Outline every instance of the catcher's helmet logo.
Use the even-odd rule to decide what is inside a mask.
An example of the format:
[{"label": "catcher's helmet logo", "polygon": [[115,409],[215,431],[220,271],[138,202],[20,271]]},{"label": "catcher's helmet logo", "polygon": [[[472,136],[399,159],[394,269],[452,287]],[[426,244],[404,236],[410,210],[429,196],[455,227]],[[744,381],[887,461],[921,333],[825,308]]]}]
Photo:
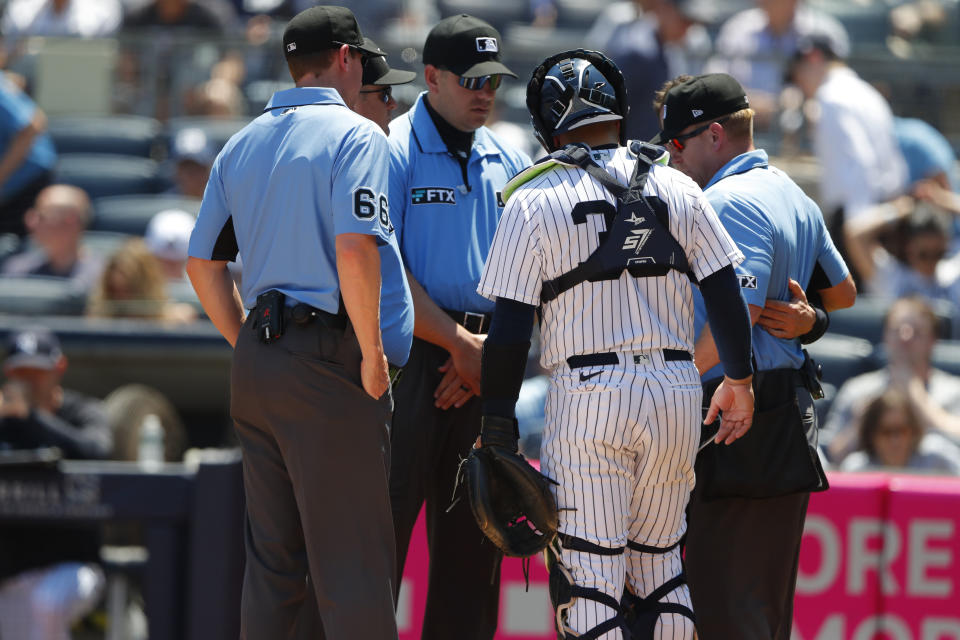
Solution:
[{"label": "catcher's helmet logo", "polygon": [[287,44],[286,50],[287,52],[291,52],[297,50],[297,46],[296,42],[291,42]]},{"label": "catcher's helmet logo", "polygon": [[653,230],[649,228],[643,229],[634,229],[630,231],[630,235],[626,237],[622,249],[623,250],[633,249],[635,254],[639,254],[642,249],[649,239],[652,234]]},{"label": "catcher's helmet logo", "polygon": [[489,53],[495,53],[499,51],[497,39],[492,37],[478,37],[476,40],[476,47],[478,52]]}]

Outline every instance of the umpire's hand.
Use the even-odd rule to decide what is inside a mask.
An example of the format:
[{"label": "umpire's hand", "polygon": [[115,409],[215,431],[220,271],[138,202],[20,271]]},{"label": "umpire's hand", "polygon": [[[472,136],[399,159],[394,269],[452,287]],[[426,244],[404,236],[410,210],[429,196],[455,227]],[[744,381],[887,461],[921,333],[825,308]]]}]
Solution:
[{"label": "umpire's hand", "polygon": [[720,415],[721,423],[714,440],[717,444],[721,443],[730,444],[747,433],[752,423],[754,408],[754,395],[751,377],[740,380],[732,380],[726,377],[715,391],[711,399],[710,407],[704,420],[704,424],[711,424]]}]

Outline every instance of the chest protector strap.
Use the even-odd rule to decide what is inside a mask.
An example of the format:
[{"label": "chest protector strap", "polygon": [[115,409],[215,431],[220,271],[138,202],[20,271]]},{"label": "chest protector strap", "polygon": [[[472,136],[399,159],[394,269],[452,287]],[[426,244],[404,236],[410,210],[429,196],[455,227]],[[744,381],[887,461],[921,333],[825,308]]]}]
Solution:
[{"label": "chest protector strap", "polygon": [[684,250],[670,232],[667,205],[656,196],[642,196],[650,168],[662,154],[662,149],[634,141],[630,147],[638,156],[629,186],[624,186],[613,176],[594,162],[587,148],[579,145],[569,145],[551,154],[551,158],[561,164],[578,166],[603,185],[617,200],[616,210],[606,219],[607,231],[600,234],[600,245],[588,258],[570,271],[543,283],[540,303],[550,302],[564,292],[585,281],[593,282],[618,279],[625,269],[634,277],[654,277],[666,275],[671,268],[692,277]]}]

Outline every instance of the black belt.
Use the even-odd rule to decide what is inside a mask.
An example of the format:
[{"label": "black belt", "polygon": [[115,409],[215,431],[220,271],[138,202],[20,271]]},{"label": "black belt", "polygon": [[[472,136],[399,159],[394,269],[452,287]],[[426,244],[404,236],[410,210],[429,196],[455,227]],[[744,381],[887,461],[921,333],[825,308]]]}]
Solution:
[{"label": "black belt", "polygon": [[347,316],[344,314],[334,314],[303,303],[297,303],[296,305],[284,307],[284,319],[292,321],[297,324],[304,325],[312,323],[316,320],[320,320],[324,326],[335,329],[345,329],[347,322]]},{"label": "black belt", "polygon": [[471,333],[476,334],[486,334],[489,330],[492,314],[458,311],[443,309],[444,312]]},{"label": "black belt", "polygon": [[[597,353],[571,356],[567,358],[568,365],[571,369],[578,368],[620,364],[617,352],[603,352]],[[693,361],[692,355],[688,351],[675,349],[661,349],[665,361]]]}]

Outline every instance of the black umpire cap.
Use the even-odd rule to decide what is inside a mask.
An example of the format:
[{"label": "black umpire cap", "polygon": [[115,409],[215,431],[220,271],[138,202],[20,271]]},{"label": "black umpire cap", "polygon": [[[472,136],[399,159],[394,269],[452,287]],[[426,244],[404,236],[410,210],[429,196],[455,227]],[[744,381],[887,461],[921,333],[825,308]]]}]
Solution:
[{"label": "black umpire cap", "polygon": [[292,18],[285,28],[283,35],[284,54],[287,58],[319,52],[346,45],[367,55],[382,56],[386,54],[377,47],[370,48],[365,42],[354,14],[347,7],[318,5],[302,11]]},{"label": "black umpire cap", "polygon": [[716,73],[697,76],[670,89],[665,98],[660,116],[662,129],[651,141],[655,144],[663,144],[675,137],[684,129],[693,124],[710,121],[749,107],[749,103],[745,91],[738,81],[728,74]]},{"label": "black umpire cap", "polygon": [[498,31],[488,23],[478,18],[465,14],[461,14],[442,19],[428,34],[423,51],[423,62],[450,71],[459,76],[468,78],[495,75],[507,75],[517,78],[515,74],[501,62],[501,49],[502,40]]},{"label": "black umpire cap", "polygon": [[[393,69],[388,64],[385,56],[373,56],[368,58],[363,70],[362,85],[376,85],[383,86],[405,84],[412,81],[417,77],[415,72]],[[365,45],[372,49],[379,49],[378,45],[370,38],[365,38]]]}]

